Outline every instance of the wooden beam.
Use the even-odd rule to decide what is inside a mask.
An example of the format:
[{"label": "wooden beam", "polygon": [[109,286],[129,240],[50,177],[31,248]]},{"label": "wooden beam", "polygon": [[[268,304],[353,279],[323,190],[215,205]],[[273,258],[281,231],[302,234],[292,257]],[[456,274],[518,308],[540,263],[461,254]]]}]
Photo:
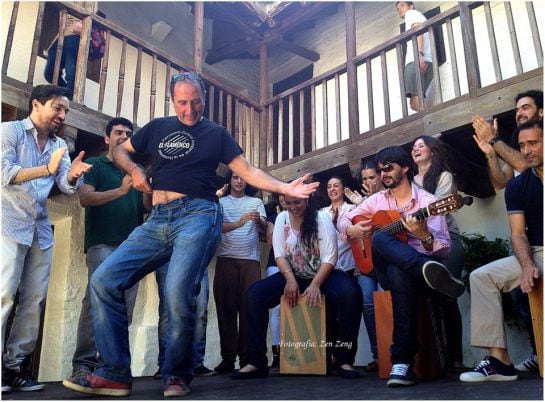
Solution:
[{"label": "wooden beam", "polygon": [[320,54],[316,52],[301,46],[295,44],[283,39],[278,39],[280,40],[273,42],[283,49],[287,51],[302,57],[311,61],[316,62],[320,60]]},{"label": "wooden beam", "polygon": [[244,52],[256,49],[258,45],[255,40],[251,39],[247,39],[243,41],[232,42],[225,46],[221,48],[216,49],[212,49],[207,52],[206,63],[211,65],[219,62],[226,59],[233,58],[239,55]]},{"label": "wooden beam", "polygon": [[469,91],[471,95],[474,95],[476,90],[481,87],[481,82],[479,73],[479,69],[476,45],[476,39],[473,22],[472,12],[467,2],[458,2],[459,7],[461,30],[463,33],[462,37],[467,74]]},{"label": "wooden beam", "polygon": [[202,72],[203,52],[203,35],[204,13],[204,3],[200,1],[195,3],[194,10],[194,63],[195,71]]},{"label": "wooden beam", "polygon": [[259,104],[263,109],[259,115],[259,152],[258,165],[261,169],[267,166],[267,149],[272,143],[272,139],[269,143],[268,134],[269,129],[268,124],[269,119],[267,111],[264,106],[264,102],[268,97],[268,48],[266,44],[262,43],[259,48]]},{"label": "wooden beam", "polygon": [[19,7],[19,1],[13,3],[13,6],[6,41],[4,56],[2,66],[2,75],[7,75],[7,71],[9,63],[9,58],[10,58],[13,41],[14,34],[17,18]]},{"label": "wooden beam", "polygon": [[353,2],[346,2],[345,7],[346,58],[347,84],[348,106],[349,130],[349,134],[350,138],[355,138],[359,133],[359,111],[358,96],[357,67],[354,61],[357,52],[356,39],[355,6]]}]

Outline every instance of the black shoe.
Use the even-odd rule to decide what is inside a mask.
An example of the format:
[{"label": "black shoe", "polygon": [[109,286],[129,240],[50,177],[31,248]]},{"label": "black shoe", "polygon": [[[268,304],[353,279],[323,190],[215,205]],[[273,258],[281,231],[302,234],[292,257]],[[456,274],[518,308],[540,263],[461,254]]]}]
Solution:
[{"label": "black shoe", "polygon": [[462,295],[465,290],[464,284],[451,276],[447,268],[442,263],[431,260],[425,263],[422,268],[423,275],[426,282],[431,288],[443,294],[452,298],[456,298]]},{"label": "black shoe", "polygon": [[2,393],[6,392],[10,392],[11,391],[11,387],[8,385],[3,382],[5,381],[2,381],[2,385],[1,390]]},{"label": "black shoe", "polygon": [[153,374],[153,379],[158,380],[162,380],[161,368],[160,367],[154,375]]},{"label": "black shoe", "polygon": [[279,361],[280,350],[279,345],[272,345],[272,351],[273,359],[270,367],[269,368],[276,371],[279,370],[280,366],[280,359]]},{"label": "black shoe", "polygon": [[267,378],[269,374],[268,370],[268,366],[264,368],[257,368],[256,370],[249,372],[240,372],[240,370],[234,371],[231,376],[231,379],[234,380],[256,379],[261,378]]},{"label": "black shoe", "polygon": [[215,367],[214,371],[219,374],[228,374],[233,372],[234,370],[234,366],[235,366],[233,361],[223,360],[222,360],[220,364],[216,367]]},{"label": "black shoe", "polygon": [[215,371],[208,368],[203,365],[200,365],[193,370],[193,374],[196,376],[201,376],[203,377],[208,376],[212,376],[217,374]]},{"label": "black shoe", "polygon": [[350,370],[351,369],[344,369],[340,366],[337,370],[337,374],[341,377],[347,379],[356,379],[360,377],[360,372],[354,369]]},{"label": "black shoe", "polygon": [[378,362],[375,360],[373,360],[367,364],[368,365],[364,367],[364,371],[367,372],[378,372],[379,367],[378,366]]},{"label": "black shoe", "polygon": [[402,363],[393,364],[387,384],[388,387],[400,387],[414,385],[416,382],[416,378],[412,369],[411,365]]},{"label": "black shoe", "polygon": [[19,372],[11,369],[3,368],[3,381],[2,386],[8,386],[11,391],[21,391],[25,392],[34,391],[39,391],[45,389],[45,384],[42,384],[34,380],[30,374],[28,374],[23,370]]}]

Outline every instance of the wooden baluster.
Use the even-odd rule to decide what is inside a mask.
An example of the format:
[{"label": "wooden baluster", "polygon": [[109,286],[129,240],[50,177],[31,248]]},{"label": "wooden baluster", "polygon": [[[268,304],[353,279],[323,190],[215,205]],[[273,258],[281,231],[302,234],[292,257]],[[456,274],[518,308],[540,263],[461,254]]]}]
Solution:
[{"label": "wooden baluster", "polygon": [[[245,104],[239,102],[240,108],[241,109],[240,114],[240,121],[241,119],[240,127],[242,142],[244,145],[245,154],[248,156],[252,153],[252,151],[248,143],[249,138],[248,137],[246,129],[247,128],[246,113],[246,105],[243,105]],[[237,107],[236,111],[239,110]]]},{"label": "wooden baluster", "polygon": [[355,6],[354,2],[345,2],[345,9],[346,56],[347,82],[348,109],[349,129],[349,134],[350,138],[355,138],[360,134],[359,129],[359,105],[358,92],[357,67],[354,62],[357,51],[355,12]]},{"label": "wooden baluster", "polygon": [[516,30],[513,17],[511,5],[509,1],[505,1],[504,4],[507,20],[511,43],[512,48],[515,62],[516,71],[517,75],[522,74],[523,70],[522,65]]},{"label": "wooden baluster", "polygon": [[288,157],[289,159],[293,158],[294,154],[294,123],[293,125],[294,119],[294,99],[293,95],[289,95],[288,102]]},{"label": "wooden baluster", "polygon": [[165,90],[164,111],[164,116],[168,116],[169,115],[170,107],[170,88],[171,62],[167,61],[166,65],[165,84]]},{"label": "wooden baluster", "polygon": [[283,119],[284,121],[283,105],[284,102],[281,98],[278,102],[278,149],[277,153],[278,155],[278,159],[277,163],[283,162]]},{"label": "wooden baluster", "polygon": [[239,109],[241,105],[241,104],[237,102],[234,109],[235,115],[235,120],[234,122],[235,126],[233,134],[235,135],[235,139],[243,149],[243,152],[246,152],[246,145],[244,141],[243,142],[242,134],[240,128],[240,114]]},{"label": "wooden baluster", "polygon": [[256,134],[255,125],[255,110],[254,106],[250,106],[249,111],[249,128],[250,144],[251,154],[250,163],[256,167],[258,159],[259,152],[259,148],[255,145],[259,142],[256,141],[256,137],[259,133]]},{"label": "wooden baluster", "polygon": [[527,0],[526,4],[529,21],[530,26],[533,40],[535,49],[538,66],[543,66],[543,52],[539,33],[538,26],[534,9],[533,2]]},{"label": "wooden baluster", "polygon": [[417,36],[414,36],[411,38],[413,50],[413,58],[415,65],[415,71],[417,72],[416,77],[417,90],[418,102],[418,110],[421,111],[425,110],[424,94],[423,85],[422,75],[420,74],[419,63],[419,53],[417,43]]},{"label": "wooden baluster", "polygon": [[408,116],[408,111],[406,93],[405,89],[404,76],[404,65],[403,54],[402,50],[401,43],[397,42],[396,45],[397,67],[400,90],[401,101],[402,113],[403,118]]},{"label": "wooden baluster", "polygon": [[134,95],[133,104],[133,121],[136,125],[137,123],[138,112],[139,104],[140,93],[141,79],[141,75],[142,53],[142,47],[138,45],[137,52],[138,50],[137,57],[137,61],[135,75]]},{"label": "wooden baluster", "polygon": [[14,32],[16,25],[17,18],[19,7],[19,1],[13,2],[12,12],[6,41],[6,45],[4,55],[2,67],[2,75],[7,75],[7,71],[9,63],[9,60],[13,43]]},{"label": "wooden baluster", "polygon": [[299,90],[299,155],[305,154],[305,98],[304,89]]},{"label": "wooden baluster", "polygon": [[328,124],[328,111],[327,80],[323,78],[322,83],[322,95],[323,93],[322,102],[323,114],[322,118],[323,124],[323,147],[329,145]]},{"label": "wooden baluster", "polygon": [[383,100],[385,115],[385,123],[387,124],[391,122],[389,95],[388,77],[387,68],[386,57],[386,53],[383,49],[380,54],[381,66],[382,78]]},{"label": "wooden baluster", "polygon": [[483,2],[483,5],[486,22],[488,35],[492,57],[493,64],[495,75],[496,82],[500,82],[502,79],[501,67],[500,65],[498,52],[494,26],[489,2]]},{"label": "wooden baluster", "polygon": [[469,92],[471,97],[477,96],[477,91],[481,86],[476,44],[477,39],[475,35],[472,12],[468,2],[459,2],[460,21],[462,36],[463,48],[465,60]]},{"label": "wooden baluster", "polygon": [[[27,85],[33,85],[34,76],[39,47],[39,43],[41,35],[42,29],[44,12],[45,8],[45,2],[38,2],[38,10],[35,28],[33,40],[32,44],[31,55],[27,80]],[[18,2],[13,5],[17,4],[17,8],[19,3]],[[11,27],[11,21],[10,24]]]},{"label": "wooden baluster", "polygon": [[274,164],[274,153],[273,130],[273,117],[274,119],[273,112],[274,112],[272,104],[269,104],[267,110],[268,111],[267,116],[267,131],[266,135],[267,141],[266,140],[267,154],[267,161],[266,165],[269,166]]},{"label": "wooden baluster", "polygon": [[209,119],[212,121],[216,121],[214,115],[214,99],[215,87],[212,85],[210,85],[209,90]]},{"label": "wooden baluster", "polygon": [[336,115],[336,143],[340,142],[342,137],[341,133],[342,129],[341,120],[341,107],[340,84],[340,78],[339,73],[336,73],[334,78],[335,90]]},{"label": "wooden baluster", "polygon": [[373,130],[375,127],[374,111],[373,96],[372,76],[371,59],[367,59],[365,63],[366,63],[367,87],[368,108],[369,120],[369,130]]},{"label": "wooden baluster", "polygon": [[316,87],[313,83],[310,88],[311,94],[311,148],[311,152],[315,150],[316,150],[316,97],[315,93]]},{"label": "wooden baluster", "polygon": [[[232,104],[233,102],[231,94],[227,94],[226,99],[226,127],[228,131],[234,133],[233,127],[232,114],[233,113],[232,108]],[[239,133],[236,133],[235,137],[236,141],[240,141]],[[235,106],[235,114],[236,112],[236,104]]]},{"label": "wooden baluster", "polygon": [[117,96],[116,113],[116,117],[120,117],[124,87],[125,68],[126,60],[126,51],[128,39],[123,37],[122,50],[119,70],[118,87]]},{"label": "wooden baluster", "polygon": [[66,14],[67,14],[66,10],[61,10],[60,12],[59,31],[59,35],[57,41],[56,53],[53,74],[52,80],[52,84],[58,85],[58,83],[60,72],[60,66],[62,57],[64,38],[64,32],[66,25]]},{"label": "wooden baluster", "polygon": [[[99,90],[98,111],[102,112],[103,108],[105,92],[108,71],[109,61],[109,51],[111,40],[111,30],[107,30],[105,33],[105,52],[104,56],[102,60],[101,70],[99,82]],[[136,121],[133,122],[136,123]]]},{"label": "wooden baluster", "polygon": [[[221,88],[219,92],[218,103],[218,119],[217,123],[221,125],[225,124],[224,123],[223,116],[223,91]],[[234,135],[234,133],[230,133],[233,135]]]},{"label": "wooden baluster", "polygon": [[429,27],[428,32],[429,37],[432,56],[433,79],[435,82],[435,93],[434,95],[436,103],[443,103],[439,68],[439,63],[437,53],[435,37],[434,31],[433,27]]},{"label": "wooden baluster", "polygon": [[459,97],[461,93],[460,86],[458,70],[456,53],[451,18],[446,18],[445,22],[447,30],[447,35],[449,47],[449,51],[451,67],[454,87],[455,97]]},{"label": "wooden baluster", "polygon": [[82,19],[82,30],[80,34],[80,40],[78,50],[75,78],[73,96],[73,100],[78,103],[83,104],[84,100],[85,87],[87,76],[87,68],[91,34],[92,26],[92,16],[87,16]]},{"label": "wooden baluster", "polygon": [[157,87],[157,54],[153,53],[152,66],[151,86],[150,95],[150,119],[153,119],[155,116],[156,97]]}]

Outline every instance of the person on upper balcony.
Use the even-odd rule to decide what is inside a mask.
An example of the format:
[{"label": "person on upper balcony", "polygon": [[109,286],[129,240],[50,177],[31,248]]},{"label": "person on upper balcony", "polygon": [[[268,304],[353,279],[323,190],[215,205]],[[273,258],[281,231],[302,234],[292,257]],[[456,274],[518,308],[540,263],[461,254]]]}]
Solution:
[{"label": "person on upper balcony", "polygon": [[[417,37],[418,59],[415,63],[412,40],[407,41],[404,74],[405,91],[406,95],[410,100],[410,106],[412,110],[419,112],[419,103],[417,82],[417,73],[420,74],[422,82],[422,92],[425,93],[433,77],[431,47],[428,33],[427,32]],[[420,12],[415,9],[414,2],[410,1],[397,1],[396,8],[399,16],[405,20],[405,29],[408,30],[418,27],[426,21],[426,17]]]}]

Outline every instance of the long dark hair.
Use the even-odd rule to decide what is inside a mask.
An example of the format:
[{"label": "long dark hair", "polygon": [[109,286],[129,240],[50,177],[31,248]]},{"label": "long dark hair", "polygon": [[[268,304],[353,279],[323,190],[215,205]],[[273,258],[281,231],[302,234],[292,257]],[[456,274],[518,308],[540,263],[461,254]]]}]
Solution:
[{"label": "long dark hair", "polygon": [[454,175],[447,162],[446,156],[444,155],[442,143],[434,137],[424,135],[415,139],[413,146],[415,142],[421,139],[430,150],[431,154],[431,166],[424,176],[423,181],[423,186],[425,190],[434,195],[440,176],[443,171],[447,171]]},{"label": "long dark hair", "polygon": [[303,245],[309,248],[312,248],[313,242],[318,236],[318,225],[317,221],[318,207],[314,197],[310,195],[307,206],[303,220],[301,224],[301,235],[300,239]]}]

